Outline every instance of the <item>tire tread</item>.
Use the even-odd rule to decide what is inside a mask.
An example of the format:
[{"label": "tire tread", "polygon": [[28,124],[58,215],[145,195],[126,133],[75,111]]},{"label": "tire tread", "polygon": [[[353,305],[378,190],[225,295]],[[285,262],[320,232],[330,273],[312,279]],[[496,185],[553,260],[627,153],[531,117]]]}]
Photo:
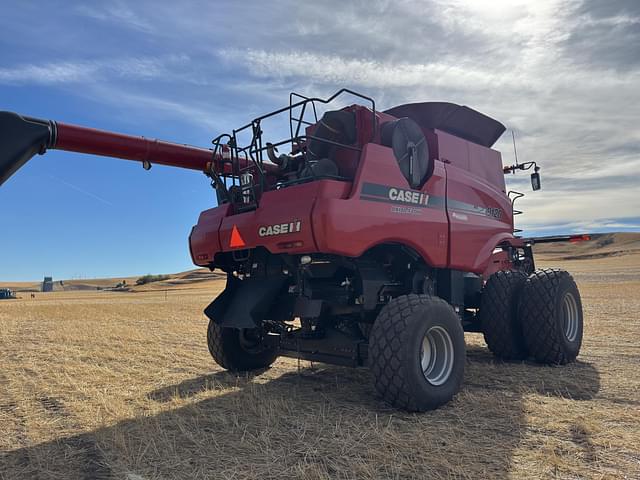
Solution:
[{"label": "tire tread", "polygon": [[436,304],[443,304],[450,308],[449,304],[440,298],[427,295],[409,294],[392,299],[381,311],[373,326],[369,340],[369,366],[374,378],[374,385],[376,390],[386,402],[398,408],[410,411],[423,411],[438,407],[441,403],[425,403],[423,399],[416,398],[403,358],[405,351],[405,345],[403,341],[403,335],[408,329],[410,320],[417,309]]},{"label": "tire tread", "polygon": [[573,277],[566,271],[559,269],[546,268],[537,270],[528,277],[519,304],[519,313],[523,321],[523,332],[526,343],[531,353],[538,362],[552,364],[565,364],[574,360],[575,356],[569,355],[558,334],[556,305],[558,289],[562,280],[568,278],[573,283]]},{"label": "tire tread", "polygon": [[523,272],[506,270],[497,272],[490,276],[482,291],[480,317],[484,338],[490,351],[497,357],[507,360],[520,360],[526,358],[528,354],[518,313],[518,300],[527,277]]},{"label": "tire tread", "polygon": [[232,371],[246,371],[255,370],[268,367],[277,359],[278,354],[277,349],[267,350],[258,354],[254,354],[247,352],[241,348],[237,339],[231,335],[236,333],[231,331],[229,328],[221,327],[212,320],[210,320],[207,331],[207,345],[210,353],[216,363],[224,369]]}]

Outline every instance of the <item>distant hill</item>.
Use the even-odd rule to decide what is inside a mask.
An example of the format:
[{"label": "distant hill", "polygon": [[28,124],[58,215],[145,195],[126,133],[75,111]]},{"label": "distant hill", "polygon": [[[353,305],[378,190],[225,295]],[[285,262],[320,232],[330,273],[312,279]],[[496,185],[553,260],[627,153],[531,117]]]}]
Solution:
[{"label": "distant hill", "polygon": [[579,260],[596,259],[617,256],[640,254],[640,232],[620,232],[616,233],[592,234],[591,240],[573,243],[569,242],[554,243],[534,245],[534,253],[545,256],[550,259],[565,260]]},{"label": "distant hill", "polygon": [[215,282],[226,278],[226,274],[219,272],[212,272],[206,269],[195,269],[188,271],[170,275],[167,279],[160,281],[153,282],[138,286],[135,285],[135,278],[131,281],[132,290],[137,291],[160,290],[173,289],[188,288],[195,285],[202,286],[208,282]]},{"label": "distant hill", "polygon": [[[216,281],[225,277],[219,272],[213,273],[206,269],[196,269],[168,275],[168,278],[162,281],[154,282],[139,286],[136,285],[136,281],[140,276],[93,279],[71,280],[54,281],[54,291],[106,290],[115,288],[119,285],[123,285],[126,281],[126,289],[132,291],[141,291],[178,288],[182,288],[209,281]],[[40,292],[41,286],[41,282],[0,282],[0,288],[9,288],[18,292]]]}]

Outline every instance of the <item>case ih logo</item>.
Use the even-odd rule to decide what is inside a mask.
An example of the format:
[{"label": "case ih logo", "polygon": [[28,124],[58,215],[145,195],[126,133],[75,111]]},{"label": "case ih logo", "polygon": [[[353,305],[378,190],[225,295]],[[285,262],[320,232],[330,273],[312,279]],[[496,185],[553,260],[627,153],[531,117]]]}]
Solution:
[{"label": "case ih logo", "polygon": [[399,188],[390,188],[388,192],[388,198],[393,201],[415,204],[420,205],[428,205],[429,196],[423,193],[415,191],[398,189]]},{"label": "case ih logo", "polygon": [[[424,207],[440,209],[444,208],[445,203],[444,198],[427,194],[420,191],[405,189],[393,186],[371,183],[364,183],[361,192],[360,199],[364,200],[404,205],[410,205],[416,207]],[[407,213],[405,212],[395,212],[398,213]]]},{"label": "case ih logo", "polygon": [[293,233],[301,232],[301,221],[298,220],[290,223],[286,223],[264,226],[259,227],[258,232],[259,237],[263,237]]}]

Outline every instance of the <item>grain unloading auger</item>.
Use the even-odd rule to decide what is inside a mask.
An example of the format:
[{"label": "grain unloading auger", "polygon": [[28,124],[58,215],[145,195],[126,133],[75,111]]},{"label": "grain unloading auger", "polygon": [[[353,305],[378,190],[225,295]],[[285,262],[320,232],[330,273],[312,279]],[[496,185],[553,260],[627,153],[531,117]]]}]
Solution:
[{"label": "grain unloading auger", "polygon": [[139,161],[148,166],[153,163],[203,171],[207,169],[207,165],[214,160],[212,150],[105,131],[48,120],[43,120],[4,111],[0,113],[0,185],[36,154],[44,154],[47,150],[54,149]]},{"label": "grain unloading auger", "polygon": [[[57,149],[140,161],[147,169],[153,163],[204,171],[217,191],[218,206],[202,212],[188,240],[194,264],[227,273],[227,287],[204,311],[210,320],[207,335],[209,351],[219,365],[234,372],[267,368],[279,355],[343,365],[370,366],[378,393],[393,406],[418,411],[435,408],[449,400],[460,389],[465,361],[464,331],[482,332],[490,350],[503,360],[531,358],[542,363],[562,364],[574,361],[581,347],[583,318],[579,292],[571,275],[559,269],[535,269],[532,246],[537,241],[577,240],[583,236],[528,239],[516,235],[512,192],[507,193],[503,174],[533,168],[532,184],[537,190],[541,182],[534,162],[503,167],[500,153],[490,148],[506,129],[500,122],[467,107],[439,102],[401,105],[380,113],[372,99],[345,89],[327,99],[307,98],[291,94],[289,106],[258,118],[214,140],[210,150],[30,118],[6,112],[0,113],[0,184],[37,153]],[[288,115],[289,132],[283,140],[269,142],[264,139],[268,122]],[[319,119],[317,111],[347,94],[366,104],[325,111]]]}]

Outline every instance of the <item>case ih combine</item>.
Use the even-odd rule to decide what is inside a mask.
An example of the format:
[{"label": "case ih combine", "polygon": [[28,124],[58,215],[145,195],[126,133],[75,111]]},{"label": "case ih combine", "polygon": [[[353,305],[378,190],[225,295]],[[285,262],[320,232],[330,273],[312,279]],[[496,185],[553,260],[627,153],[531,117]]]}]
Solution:
[{"label": "case ih combine", "polygon": [[[188,240],[194,264],[227,272],[226,289],[204,310],[209,322],[207,338],[210,353],[219,365],[234,372],[267,368],[279,355],[335,364],[370,367],[377,392],[391,405],[413,411],[431,410],[450,400],[461,387],[465,362],[464,331],[482,332],[491,351],[503,360],[532,358],[541,363],[562,364],[575,360],[582,341],[582,310],[580,296],[573,279],[565,270],[535,269],[531,240],[515,235],[512,195],[506,192],[504,174],[533,167],[532,185],[539,189],[538,167],[532,162],[503,167],[500,153],[490,148],[506,129],[501,123],[467,107],[448,103],[405,104],[380,113],[371,98],[343,89],[329,99],[307,98],[291,94],[289,106],[261,117],[214,140],[210,150],[31,118],[8,112],[0,112],[0,184],[33,156],[55,149],[140,161],[147,170],[154,163],[202,171],[213,181],[219,206],[202,212]],[[288,116],[288,134],[274,130],[283,140],[267,142],[265,130],[269,121]],[[331,109],[344,95],[356,96],[361,104]]]}]

